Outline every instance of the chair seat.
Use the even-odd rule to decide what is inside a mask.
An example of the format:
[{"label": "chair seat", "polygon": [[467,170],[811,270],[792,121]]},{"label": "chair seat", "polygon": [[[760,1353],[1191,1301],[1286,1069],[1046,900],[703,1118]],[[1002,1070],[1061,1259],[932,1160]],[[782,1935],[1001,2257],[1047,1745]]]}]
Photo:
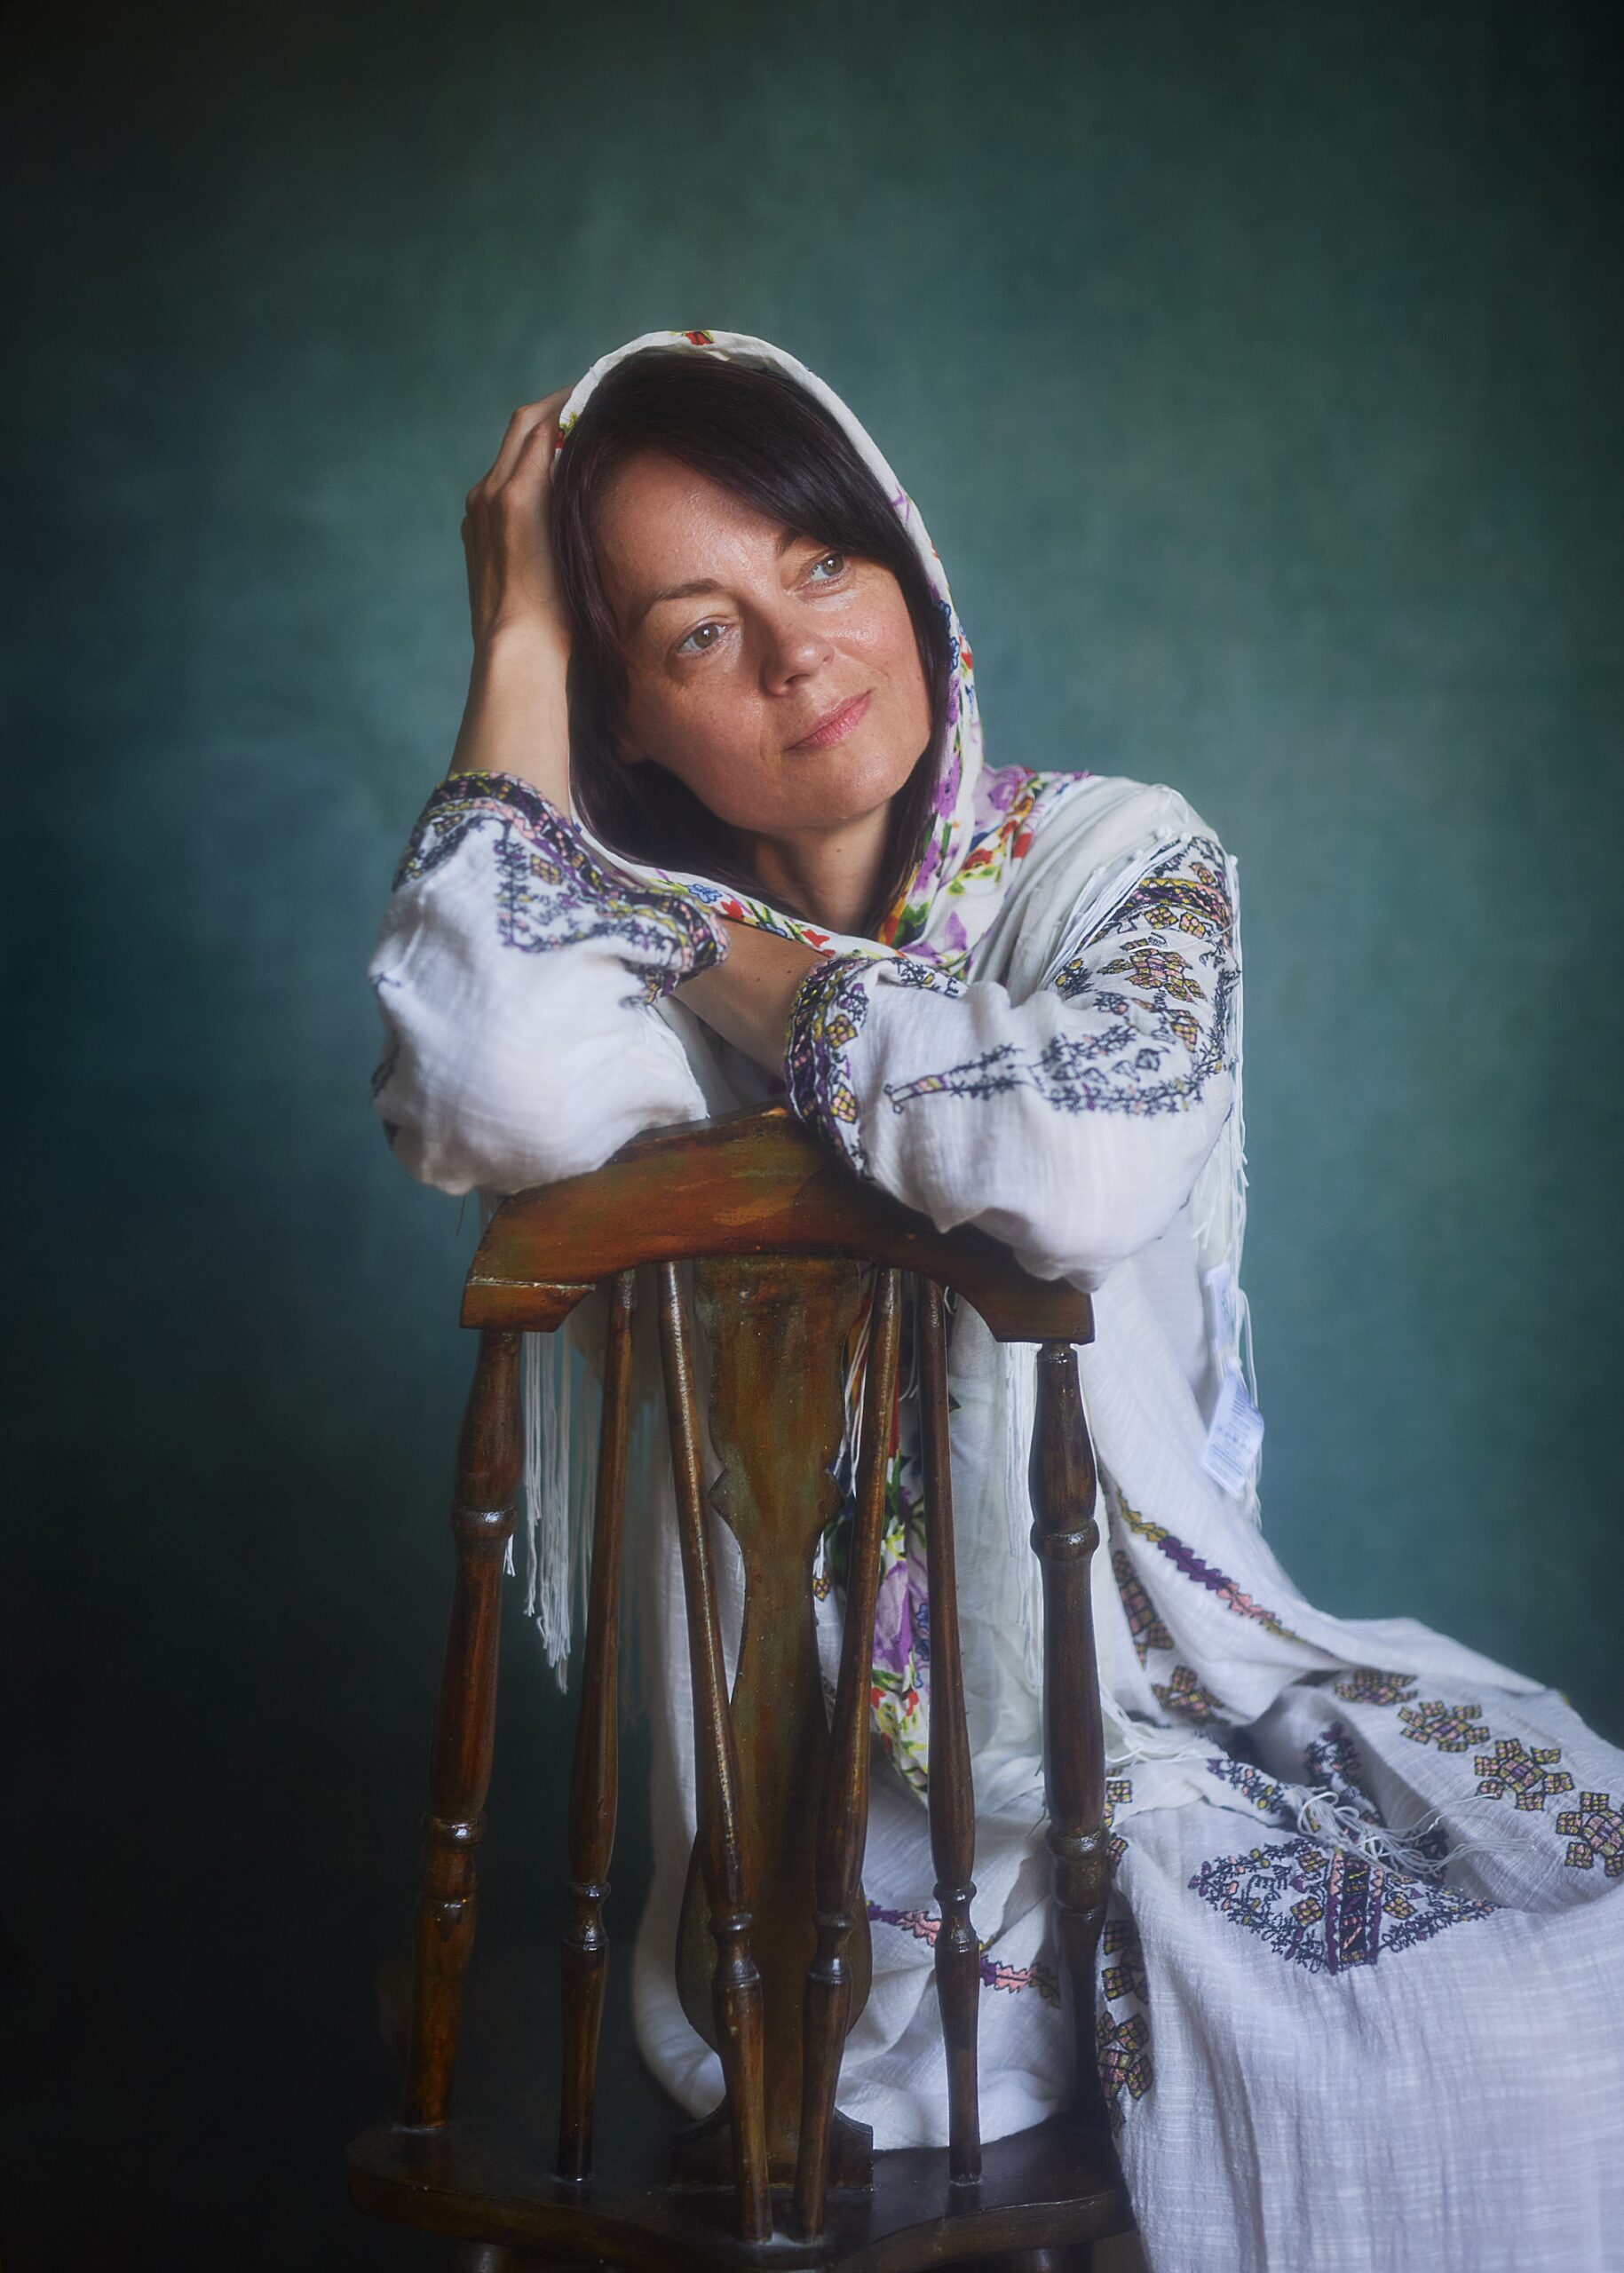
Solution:
[{"label": "chair seat", "polygon": [[[458,2066],[456,2119],[436,2132],[379,2125],[350,2148],[350,2188],[360,2208],[385,2219],[462,2238],[504,2244],[546,2259],[593,2258],[653,2273],[709,2273],[729,2265],[823,2269],[832,2273],[900,2273],[1005,2252],[1088,2243],[1131,2229],[1132,2221],[1109,2134],[1068,2114],[986,2146],[979,2184],[952,2186],[947,2150],[900,2150],[875,2156],[873,2190],[832,2190],[825,2234],[812,2245],[789,2237],[788,2190],[774,2190],[774,2238],[754,2247],[740,2241],[733,2190],[675,2184],[670,2177],[672,2136],[689,2119],[654,2079],[634,2047],[630,2007],[630,1952],[616,1952],[605,2006],[592,2180],[576,2188],[551,2175],[558,2126],[560,2031],[556,1957],[480,1950],[471,1963]],[[379,1984],[385,2036],[402,2044],[409,2006],[408,1968],[388,1968]]]}]

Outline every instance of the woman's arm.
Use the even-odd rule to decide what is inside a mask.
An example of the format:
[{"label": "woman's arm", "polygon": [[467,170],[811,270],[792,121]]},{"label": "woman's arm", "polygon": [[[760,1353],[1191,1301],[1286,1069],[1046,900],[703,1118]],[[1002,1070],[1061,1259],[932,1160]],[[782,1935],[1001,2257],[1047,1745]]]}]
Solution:
[{"label": "woman's arm", "polygon": [[659,1012],[660,997],[722,955],[721,926],[674,893],[647,891],[598,864],[571,821],[527,782],[505,774],[454,773],[433,793],[400,865],[369,974],[385,1030],[385,1050],[373,1081],[373,1101],[398,1158],[419,1179],[449,1192],[520,1190],[593,1168],[643,1129],[705,1116],[706,1100],[678,1037]]},{"label": "woman's arm", "polygon": [[718,1034],[771,1073],[781,1070],[788,1043],[790,1017],[800,984],[827,959],[811,947],[753,926],[723,919],[718,927],[726,938],[725,959],[681,983],[678,998]]},{"label": "woman's arm", "polygon": [[514,411],[493,467],[468,494],[462,527],[474,651],[468,696],[450,771],[508,774],[528,781],[564,815],[571,812],[566,680],[571,640],[548,533],[551,472],[558,443],[557,419],[567,389]]},{"label": "woman's arm", "polygon": [[1167,844],[1118,907],[1030,999],[1018,1003],[995,982],[959,983],[910,958],[834,957],[802,982],[790,1016],[786,1071],[790,1105],[860,1172],[944,1228],[971,1222],[1007,1243],[1035,1275],[1093,1280],[1164,1232],[1185,1200],[1232,1108],[1237,968],[1224,855],[1210,840],[1189,836]]},{"label": "woman's arm", "polygon": [[648,892],[596,861],[570,819],[566,683],[569,640],[546,527],[560,392],[515,411],[492,470],[468,495],[463,528],[474,650],[468,698],[449,776],[432,795],[402,860],[369,973],[386,1035],[372,1098],[396,1154],[415,1176],[448,1191],[521,1189],[590,1169],[646,1127],[703,1116],[706,1102],[678,1038],[658,1010],[659,999],[725,952],[722,929],[674,895]]}]

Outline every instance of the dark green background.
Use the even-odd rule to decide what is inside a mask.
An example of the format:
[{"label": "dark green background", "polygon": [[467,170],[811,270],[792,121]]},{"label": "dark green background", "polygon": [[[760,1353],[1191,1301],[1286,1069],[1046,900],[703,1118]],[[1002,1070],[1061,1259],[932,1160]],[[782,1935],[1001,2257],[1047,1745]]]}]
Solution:
[{"label": "dark green background", "polygon": [[[1174,781],[1240,853],[1245,893],[1253,1220],[1248,1263],[1266,1416],[1265,1521],[1295,1577],[1339,1612],[1413,1612],[1559,1685],[1605,1730],[1624,1738],[1618,1624],[1620,335],[1616,9],[1152,0],[1071,6],[327,7],[10,19],[19,576],[11,586],[9,1224],[19,1243],[7,1448],[27,1455],[4,1604],[15,1694],[4,1881],[22,2027],[4,2063],[17,2170],[0,2191],[18,2269],[147,2263],[323,2269],[434,2261],[345,2207],[341,2148],[389,2092],[368,2013],[372,1960],[403,1935],[447,1572],[447,1468],[469,1356],[452,1319],[471,1228],[393,1167],[365,1102],[377,1028],[362,974],[396,851],[453,741],[467,655],[457,519],[511,410],[644,328],[711,323],[780,340],[848,396],[922,501],[976,645],[994,756]],[[564,1718],[516,1626],[488,1884],[493,1932],[545,1915]]]}]

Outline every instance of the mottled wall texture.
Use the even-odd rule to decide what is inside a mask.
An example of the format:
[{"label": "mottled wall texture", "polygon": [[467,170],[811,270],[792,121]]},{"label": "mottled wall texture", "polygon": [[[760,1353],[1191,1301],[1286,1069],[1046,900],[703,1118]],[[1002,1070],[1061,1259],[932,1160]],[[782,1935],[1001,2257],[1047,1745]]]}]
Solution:
[{"label": "mottled wall texture", "polygon": [[[377,1027],[362,973],[396,852],[452,747],[468,654],[457,521],[511,410],[645,328],[709,324],[766,333],[822,371],[867,420],[923,503],[975,641],[994,754],[1174,782],[1240,854],[1248,941],[1251,1292],[1266,1414],[1265,1521],[1296,1579],[1341,1612],[1412,1612],[1555,1683],[1621,1738],[1620,1490],[1620,331],[1616,10],[1486,0],[1070,0],[1070,5],[249,5],[19,12],[8,28],[13,488],[6,1078],[12,1340],[6,1657],[16,1674],[4,1905],[17,2034],[4,2063],[8,2265],[312,2268],[439,2262],[348,2210],[340,2154],[390,2089],[369,2014],[371,1966],[403,1937],[448,1564],[448,1459],[470,1357],[454,1319],[472,1224],[395,1168],[366,1106]],[[493,1935],[551,1916],[564,1710],[514,1620],[488,1879]],[[626,1925],[644,1857],[634,1822],[619,1896]]]}]

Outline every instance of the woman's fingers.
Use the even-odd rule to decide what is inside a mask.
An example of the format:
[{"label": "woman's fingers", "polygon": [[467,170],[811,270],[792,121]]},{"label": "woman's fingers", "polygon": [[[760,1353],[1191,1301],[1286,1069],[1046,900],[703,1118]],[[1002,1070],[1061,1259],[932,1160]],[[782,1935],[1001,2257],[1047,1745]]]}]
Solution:
[{"label": "woman's fingers", "polygon": [[528,509],[534,506],[546,484],[558,441],[555,416],[544,415],[532,425],[525,436],[503,487],[503,496]]},{"label": "woman's fingers", "polygon": [[513,472],[520,456],[536,435],[556,426],[557,416],[572,390],[564,387],[537,401],[519,406],[512,412],[497,455],[486,477],[469,494],[470,503],[481,494],[489,495],[502,487]]},{"label": "woman's fingers", "polygon": [[519,406],[511,415],[495,460],[485,479],[487,491],[500,488],[511,475],[521,452],[543,419],[543,404],[537,402]]},{"label": "woman's fingers", "polygon": [[544,495],[558,438],[557,417],[570,391],[564,388],[514,410],[492,471],[467,494],[462,528],[473,635],[477,649],[500,626],[521,623],[543,629],[552,641],[567,639],[548,533]]}]

